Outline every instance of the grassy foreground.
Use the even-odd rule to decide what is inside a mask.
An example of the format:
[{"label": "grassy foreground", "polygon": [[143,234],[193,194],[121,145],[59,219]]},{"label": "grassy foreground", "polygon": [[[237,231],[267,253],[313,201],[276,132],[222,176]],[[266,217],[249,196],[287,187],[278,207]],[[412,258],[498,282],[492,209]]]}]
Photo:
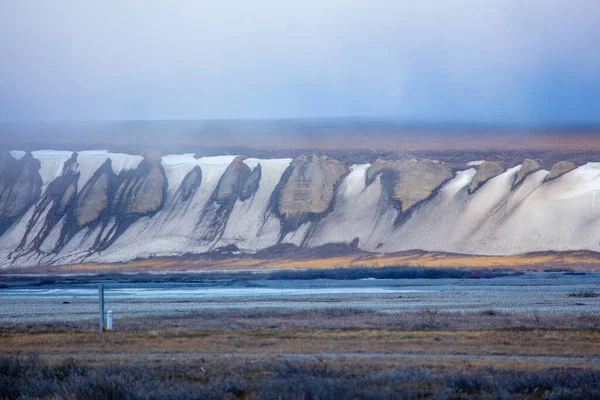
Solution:
[{"label": "grassy foreground", "polygon": [[488,398],[587,399],[600,398],[600,316],[516,316],[493,313],[453,314],[428,311],[391,317],[373,316],[357,311],[318,311],[289,313],[264,310],[251,313],[199,314],[165,320],[142,319],[119,322],[119,330],[101,335],[94,331],[94,321],[88,321],[65,326],[39,325],[16,326],[0,329],[0,398],[97,399],[223,399],[359,399]]},{"label": "grassy foreground", "polygon": [[267,359],[254,360],[242,359],[214,360],[210,359],[130,365],[110,363],[94,366],[70,359],[57,363],[49,363],[32,356],[23,359],[1,356],[0,361],[0,396],[8,399],[17,398],[138,399],[344,399],[358,398],[381,399],[411,399],[434,398],[438,399],[487,398],[591,399],[600,397],[600,370],[570,367],[533,369],[463,365],[417,365],[375,362],[355,362],[344,360],[327,362],[316,360],[294,361]]}]

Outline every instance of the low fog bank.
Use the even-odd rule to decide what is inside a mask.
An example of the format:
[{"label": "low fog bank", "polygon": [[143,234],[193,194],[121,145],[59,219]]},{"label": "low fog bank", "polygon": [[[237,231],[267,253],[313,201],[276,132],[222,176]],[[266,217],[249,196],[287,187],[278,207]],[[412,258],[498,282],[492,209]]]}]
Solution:
[{"label": "low fog bank", "polygon": [[30,151],[43,149],[70,150],[76,151],[102,149],[136,154],[140,154],[149,148],[165,153],[194,153],[198,155],[243,154],[254,156],[292,156],[307,151],[330,153],[365,152],[380,155],[403,153],[466,151],[488,153],[499,153],[515,150],[527,150],[544,154],[559,148],[563,151],[600,151],[600,141],[595,140],[600,132],[600,126],[588,125],[537,128],[521,126],[517,127],[455,123],[410,123],[389,119],[335,118],[306,119],[198,120],[63,122],[0,122],[0,148]]}]

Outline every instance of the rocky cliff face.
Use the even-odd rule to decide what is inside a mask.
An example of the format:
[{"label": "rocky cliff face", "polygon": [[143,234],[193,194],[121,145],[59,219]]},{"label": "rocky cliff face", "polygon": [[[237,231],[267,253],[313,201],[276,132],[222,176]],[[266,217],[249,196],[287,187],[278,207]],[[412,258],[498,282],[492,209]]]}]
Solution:
[{"label": "rocky cliff face", "polygon": [[[136,169],[127,170],[120,174],[115,173],[111,159],[107,159],[91,176],[79,191],[81,171],[87,171],[87,165],[80,164],[78,153],[71,153],[70,158],[63,160],[64,154],[50,160],[44,158],[41,163],[28,153],[19,162],[23,166],[12,187],[30,187],[22,193],[27,193],[33,203],[30,216],[25,215],[12,225],[12,229],[23,230],[19,243],[9,255],[16,263],[26,260],[48,258],[60,254],[80,234],[96,230],[98,233],[85,249],[87,254],[106,249],[133,223],[139,218],[156,212],[163,207],[167,183],[160,156],[150,153]],[[61,173],[48,183],[44,193],[39,195],[42,180],[41,176],[49,176],[53,169]]]},{"label": "rocky cliff face", "polygon": [[543,170],[541,163],[530,158],[508,169],[495,162],[470,163],[478,165],[453,168],[440,161],[419,158],[375,159],[369,164],[354,164],[321,155],[307,154],[291,159],[254,159],[241,156],[195,157],[191,155],[161,155],[150,152],[143,156],[97,152],[66,152],[37,151],[30,153],[0,152],[0,266],[29,266],[93,261],[102,262],[125,261],[140,257],[221,251],[232,252],[256,252],[272,246],[292,244],[308,248],[333,243],[373,252],[388,252],[417,249],[476,254],[511,254],[550,250],[599,250],[600,227],[593,222],[600,219],[600,204],[596,205],[596,192],[600,190],[600,163],[589,163],[578,167],[570,162],[558,162],[550,172]]},{"label": "rocky cliff face", "polygon": [[98,220],[103,212],[107,211],[112,193],[114,184],[116,177],[112,170],[111,164],[111,160],[107,160],[94,174],[84,187],[77,198],[74,210],[75,220],[79,228],[84,227]]},{"label": "rocky cliff face", "polygon": [[[7,152],[3,152],[0,156],[0,219],[3,225],[22,215],[39,197],[41,192],[42,182],[41,178],[38,172],[40,165],[39,161],[34,159],[30,153],[26,154],[24,157],[17,161]],[[0,232],[4,230],[0,228]]]},{"label": "rocky cliff face", "polygon": [[542,169],[541,165],[538,161],[530,159],[525,159],[522,164],[521,168],[516,175],[515,180],[513,186],[517,186],[523,182],[525,178],[531,174],[536,172]]},{"label": "rocky cliff face", "polygon": [[124,181],[117,192],[115,199],[115,204],[119,206],[119,212],[125,215],[144,215],[153,213],[159,210],[164,204],[167,181],[159,161],[160,160],[147,158],[138,169],[139,175],[135,176],[128,180]]},{"label": "rocky cliff face", "polygon": [[199,166],[195,166],[184,178],[181,185],[179,189],[180,196],[182,201],[188,201],[195,193],[201,185],[202,181],[202,170]]},{"label": "rocky cliff face", "polygon": [[229,202],[235,202],[238,198],[250,174],[250,169],[243,161],[244,157],[236,157],[233,161],[227,168],[220,180],[214,195],[214,198],[217,203],[221,204]]},{"label": "rocky cliff face", "polygon": [[204,232],[202,240],[211,242],[220,238],[224,232],[226,224],[235,204],[240,197],[242,192],[251,173],[250,169],[243,161],[246,157],[236,157],[228,166],[219,180],[218,184],[211,197],[211,201],[206,204],[201,222],[201,227]]},{"label": "rocky cliff face", "polygon": [[252,197],[257,191],[259,187],[262,174],[262,168],[259,162],[255,168],[251,171],[241,188],[239,196],[240,200],[244,201]]},{"label": "rocky cliff face", "polygon": [[305,222],[319,217],[328,212],[332,206],[336,188],[342,177],[348,173],[348,167],[342,162],[323,156],[300,156],[292,162],[281,181],[279,189],[279,195],[276,201],[277,212],[281,217],[284,224],[285,230],[292,230],[297,228]]},{"label": "rocky cliff face", "polygon": [[419,159],[412,158],[405,160],[376,160],[371,166],[367,173],[366,179],[368,184],[372,183],[377,175],[381,175],[387,190],[401,212],[406,212],[417,204],[430,197],[442,184],[453,176],[453,170],[447,165],[437,160]]},{"label": "rocky cliff face", "polygon": [[553,165],[553,166],[546,178],[546,180],[550,180],[555,179],[573,170],[577,167],[573,162],[567,161],[562,161]]},{"label": "rocky cliff face", "polygon": [[50,183],[40,199],[33,208],[33,214],[27,225],[27,229],[17,250],[20,250],[28,246],[34,250],[44,252],[53,251],[54,247],[50,244],[44,245],[52,230],[61,222],[75,202],[77,190],[77,184],[79,176],[77,172],[77,153],[73,153],[70,159],[63,164],[61,175]]},{"label": "rocky cliff face", "polygon": [[504,170],[501,165],[495,162],[491,161],[485,161],[477,167],[477,172],[469,186],[469,193],[473,193],[481,186],[490,179],[495,177],[501,174]]}]

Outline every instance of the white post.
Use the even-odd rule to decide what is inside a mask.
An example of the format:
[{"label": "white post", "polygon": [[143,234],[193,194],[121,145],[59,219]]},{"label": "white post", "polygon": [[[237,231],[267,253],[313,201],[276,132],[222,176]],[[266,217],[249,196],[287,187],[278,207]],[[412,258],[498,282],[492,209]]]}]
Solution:
[{"label": "white post", "polygon": [[109,331],[113,329],[113,311],[111,310],[110,309],[107,313],[107,318],[106,329]]},{"label": "white post", "polygon": [[100,334],[102,334],[104,330],[104,289],[103,284],[99,284],[98,286],[99,292],[99,324]]}]

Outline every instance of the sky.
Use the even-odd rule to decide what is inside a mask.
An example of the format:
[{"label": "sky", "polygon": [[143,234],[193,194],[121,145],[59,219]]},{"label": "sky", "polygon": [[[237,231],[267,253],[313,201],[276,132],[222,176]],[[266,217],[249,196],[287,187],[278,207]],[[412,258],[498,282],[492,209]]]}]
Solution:
[{"label": "sky", "polygon": [[600,123],[600,0],[195,0],[100,0],[0,0],[0,121],[76,121],[245,118],[352,117],[385,118],[416,122],[465,122],[498,124],[559,125]]}]

